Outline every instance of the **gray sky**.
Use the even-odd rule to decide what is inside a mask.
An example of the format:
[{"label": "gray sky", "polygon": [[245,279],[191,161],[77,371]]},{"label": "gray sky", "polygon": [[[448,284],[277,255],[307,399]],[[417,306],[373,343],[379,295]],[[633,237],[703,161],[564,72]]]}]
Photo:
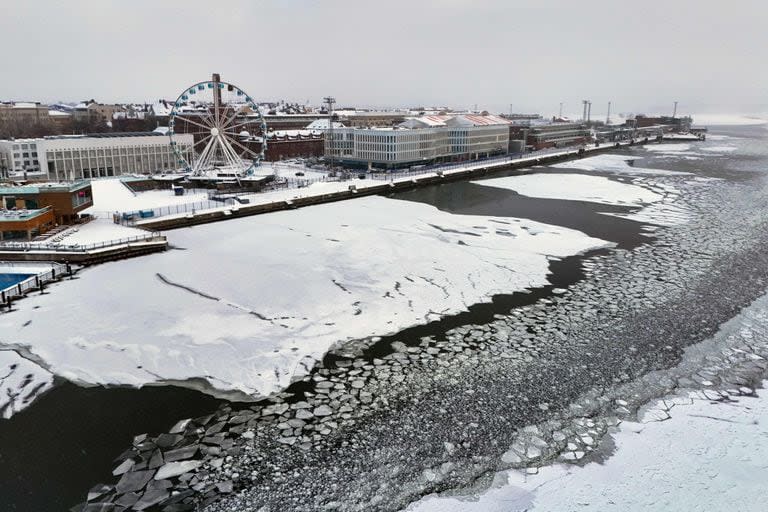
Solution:
[{"label": "gray sky", "polygon": [[537,111],[553,114],[562,100],[568,113],[581,112],[580,99],[593,100],[593,117],[603,112],[610,99],[618,112],[671,111],[673,101],[679,99],[681,112],[768,112],[768,1],[650,0],[643,2],[577,0],[441,0],[318,1],[76,0],[0,0],[0,43],[3,65],[0,99],[54,101],[58,100],[141,101],[175,97],[182,89],[217,72],[259,100],[283,99],[317,104],[324,95],[333,94],[341,105],[391,106],[437,103],[462,108],[474,105],[494,111]]}]

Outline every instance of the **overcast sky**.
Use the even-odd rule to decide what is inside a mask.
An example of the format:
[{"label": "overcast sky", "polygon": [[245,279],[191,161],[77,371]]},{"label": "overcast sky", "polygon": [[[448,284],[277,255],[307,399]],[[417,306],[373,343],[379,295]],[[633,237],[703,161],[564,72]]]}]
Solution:
[{"label": "overcast sky", "polygon": [[217,72],[259,100],[284,100],[318,103],[324,95],[335,95],[339,104],[384,107],[430,104],[465,108],[474,106],[498,112],[510,110],[556,113],[560,102],[565,102],[565,113],[580,113],[580,99],[593,100],[593,116],[605,111],[609,99],[617,112],[671,112],[673,100],[679,100],[681,112],[768,112],[768,1],[672,0],[661,1],[521,0],[236,1],[117,0],[0,0],[0,42],[3,49],[0,100],[72,101],[93,98],[103,102],[152,101],[160,97],[175,98],[182,89]]}]

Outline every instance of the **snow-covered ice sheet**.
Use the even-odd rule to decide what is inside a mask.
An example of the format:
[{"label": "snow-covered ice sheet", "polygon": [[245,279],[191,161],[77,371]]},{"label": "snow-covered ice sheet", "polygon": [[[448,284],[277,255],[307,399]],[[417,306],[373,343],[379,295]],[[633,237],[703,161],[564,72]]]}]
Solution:
[{"label": "snow-covered ice sheet", "polygon": [[732,145],[719,145],[717,146],[710,146],[701,148],[703,151],[719,153],[728,153],[736,151],[739,147]]},{"label": "snow-covered ice sheet", "polygon": [[751,115],[729,114],[693,114],[694,124],[698,126],[705,125],[731,126],[744,125],[759,125],[768,123],[768,116],[764,115]]},{"label": "snow-covered ice sheet", "polygon": [[536,174],[518,175],[471,182],[478,185],[488,186],[512,190],[529,197],[574,200],[616,205],[632,205],[636,206],[661,200],[661,195],[647,188],[627,183],[618,182],[605,177],[575,174],[564,174],[534,173]]},{"label": "snow-covered ice sheet", "polygon": [[603,204],[631,206],[642,206],[640,210],[627,213],[603,213],[659,226],[671,226],[686,222],[691,216],[686,209],[675,204],[679,192],[673,186],[659,182],[658,177],[631,175],[631,183],[618,182],[602,176],[549,173],[526,174],[472,182],[479,185],[509,189],[530,197],[585,201]]},{"label": "snow-covered ice sheet", "polygon": [[670,143],[666,144],[662,143],[663,144],[649,144],[642,147],[647,151],[653,152],[668,153],[686,153],[690,151],[692,145],[685,143]]},{"label": "snow-covered ice sheet", "polygon": [[264,395],[288,384],[294,372],[303,373],[312,362],[303,358],[320,358],[335,342],[389,333],[461,310],[499,294],[547,284],[548,256],[563,257],[610,244],[579,232],[522,219],[453,215],[423,204],[375,196],[222,222],[170,232],[172,251],[98,266],[81,271],[78,279],[51,286],[48,294],[31,296],[19,302],[13,315],[0,315],[0,343],[24,343],[56,373],[77,382],[138,384],[203,377],[218,389]]},{"label": "snow-covered ice sheet", "polygon": [[684,175],[691,174],[685,172],[646,168],[636,167],[629,164],[629,161],[633,161],[638,158],[632,156],[611,154],[602,154],[594,156],[555,164],[550,167],[605,172],[618,174],[655,175]]},{"label": "snow-covered ice sheet", "polygon": [[34,398],[51,387],[53,380],[53,375],[49,372],[35,363],[19,355],[15,350],[5,349],[0,346],[0,418],[9,418],[30,404]]},{"label": "snow-covered ice sheet", "polygon": [[626,512],[659,510],[763,512],[768,501],[768,435],[764,427],[768,422],[768,392],[762,390],[757,398],[745,397],[736,402],[713,404],[706,400],[695,400],[689,405],[678,404],[670,411],[671,419],[654,422],[652,410],[640,423],[625,423],[614,437],[616,452],[604,463],[590,463],[583,467],[563,464],[541,468],[537,475],[527,475],[515,470],[498,473],[495,486],[483,494],[458,498],[427,497],[407,508],[408,512],[440,512],[593,511],[620,510]]}]

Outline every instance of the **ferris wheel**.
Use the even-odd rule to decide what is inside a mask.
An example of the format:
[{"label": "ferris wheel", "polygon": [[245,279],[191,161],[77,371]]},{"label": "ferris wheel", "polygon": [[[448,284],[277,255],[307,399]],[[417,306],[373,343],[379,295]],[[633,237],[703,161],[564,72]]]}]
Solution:
[{"label": "ferris wheel", "polygon": [[[250,175],[264,158],[267,144],[266,140],[267,126],[261,111],[250,96],[237,86],[221,81],[218,74],[214,74],[211,80],[197,83],[185,89],[175,101],[169,115],[169,138],[181,168],[195,176],[227,175],[236,177]],[[192,134],[193,140],[191,148],[179,140],[180,134]]]}]

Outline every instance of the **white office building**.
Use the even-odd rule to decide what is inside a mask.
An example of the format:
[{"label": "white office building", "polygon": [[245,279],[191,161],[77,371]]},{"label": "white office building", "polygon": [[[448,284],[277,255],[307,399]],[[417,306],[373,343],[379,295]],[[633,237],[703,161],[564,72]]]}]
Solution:
[{"label": "white office building", "polygon": [[[32,139],[0,140],[0,162],[6,162],[7,174],[13,177],[38,177],[56,181],[69,181],[127,174],[150,174],[170,172],[178,169],[180,165],[167,136],[160,133],[150,132],[132,133],[108,133],[79,136],[54,136]],[[193,143],[193,134],[178,134],[177,145],[182,152],[190,153]]]},{"label": "white office building", "polygon": [[330,133],[326,132],[325,155],[339,162],[353,166],[382,167],[389,168],[430,163],[437,161],[454,161],[476,159],[506,153],[509,145],[509,122],[497,116],[485,115],[430,115],[409,118],[395,128],[336,128]]}]

